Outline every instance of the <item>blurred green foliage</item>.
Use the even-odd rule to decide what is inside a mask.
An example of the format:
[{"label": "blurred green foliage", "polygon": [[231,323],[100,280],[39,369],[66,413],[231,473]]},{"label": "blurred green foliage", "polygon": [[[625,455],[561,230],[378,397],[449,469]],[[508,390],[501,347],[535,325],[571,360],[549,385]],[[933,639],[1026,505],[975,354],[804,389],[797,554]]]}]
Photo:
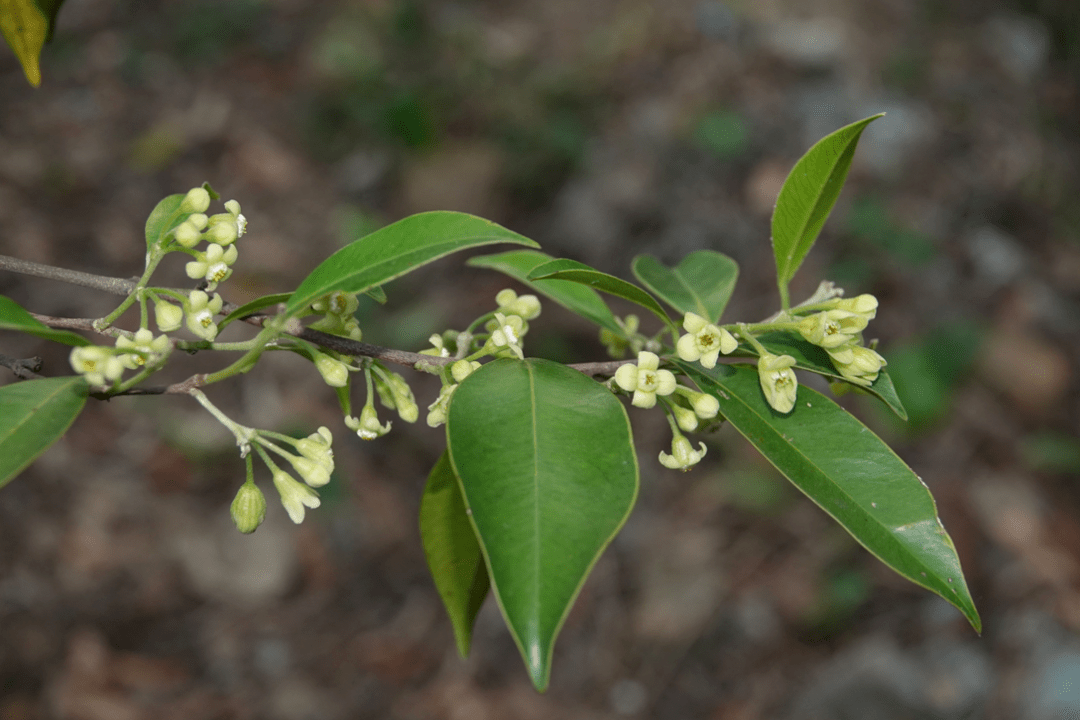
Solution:
[{"label": "blurred green foliage", "polygon": [[907,426],[917,432],[924,429],[946,413],[950,405],[954,388],[961,384],[969,371],[983,340],[983,333],[979,326],[969,321],[957,321],[939,326],[924,336],[889,350],[886,356],[888,363],[887,369],[894,382],[897,392],[909,415]]},{"label": "blurred green foliage", "polygon": [[698,120],[692,134],[696,144],[718,157],[726,159],[737,157],[745,152],[749,146],[749,133],[744,120],[740,114],[731,111],[719,110],[706,113]]},{"label": "blurred green foliage", "polygon": [[864,195],[855,199],[847,216],[846,222],[849,233],[870,248],[882,251],[891,259],[912,267],[924,266],[936,256],[936,249],[932,239],[925,234],[903,227],[894,220],[883,202],[874,196]]}]

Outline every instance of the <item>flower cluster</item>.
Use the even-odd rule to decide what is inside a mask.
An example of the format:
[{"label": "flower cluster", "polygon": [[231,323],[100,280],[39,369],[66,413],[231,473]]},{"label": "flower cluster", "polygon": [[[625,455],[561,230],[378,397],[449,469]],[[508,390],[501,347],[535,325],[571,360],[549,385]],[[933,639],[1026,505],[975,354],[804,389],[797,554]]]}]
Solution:
[{"label": "flower cluster", "polygon": [[[246,232],[247,222],[237,201],[231,200],[225,203],[226,212],[208,216],[204,213],[209,208],[210,196],[206,189],[200,187],[191,189],[180,203],[179,212],[189,215],[172,230],[172,237],[178,245],[193,256],[194,260],[186,264],[186,274],[192,279],[205,281],[207,291],[213,291],[222,282],[230,276],[238,254],[234,242]],[[210,244],[205,251],[195,251],[195,247],[204,240]]]},{"label": "flower cluster", "polygon": [[334,291],[313,302],[311,306],[312,311],[323,314],[322,318],[312,323],[310,327],[315,330],[348,338],[358,342],[362,340],[362,332],[354,315],[359,307],[359,301],[356,293],[345,293],[341,291]]},{"label": "flower cluster", "polygon": [[826,350],[838,372],[849,382],[865,387],[870,386],[886,363],[885,359],[875,351],[862,345],[862,333],[876,314],[878,302],[874,295],[865,294],[852,298],[835,298],[810,306],[816,311],[798,321],[797,330],[804,339]]}]

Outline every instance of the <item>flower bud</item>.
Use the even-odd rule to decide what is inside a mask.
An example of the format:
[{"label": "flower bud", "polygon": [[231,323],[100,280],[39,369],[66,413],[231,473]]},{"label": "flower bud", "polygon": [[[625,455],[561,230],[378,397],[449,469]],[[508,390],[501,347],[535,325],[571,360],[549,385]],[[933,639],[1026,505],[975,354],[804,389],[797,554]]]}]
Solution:
[{"label": "flower bud", "polygon": [[265,518],[267,507],[267,503],[264,495],[254,482],[248,481],[240,488],[231,505],[230,510],[232,518],[237,528],[241,533],[248,534],[252,533],[261,525]]},{"label": "flower bud", "polygon": [[692,432],[696,430],[698,426],[698,417],[694,411],[677,404],[671,407],[678,425],[684,432]]},{"label": "flower bud", "polygon": [[710,419],[716,417],[719,411],[719,402],[714,396],[704,393],[696,393],[688,397],[696,415],[702,419]]},{"label": "flower bud", "polygon": [[210,202],[210,196],[207,190],[201,187],[198,187],[190,189],[180,204],[180,213],[203,213],[208,209]]},{"label": "flower bud", "polygon": [[330,480],[330,471],[325,464],[306,457],[292,456],[288,458],[290,463],[301,478],[311,487],[321,487],[327,484]]},{"label": "flower bud", "polygon": [[184,313],[182,308],[169,302],[155,298],[155,321],[158,328],[163,333],[175,331],[180,327],[183,321]]},{"label": "flower bud", "polygon": [[348,367],[345,363],[322,352],[316,352],[315,366],[328,386],[335,387],[344,387],[348,384],[349,374]]},{"label": "flower bud", "polygon": [[191,221],[185,221],[176,227],[173,232],[174,237],[177,243],[186,248],[193,248],[199,243],[202,237],[199,231]]}]

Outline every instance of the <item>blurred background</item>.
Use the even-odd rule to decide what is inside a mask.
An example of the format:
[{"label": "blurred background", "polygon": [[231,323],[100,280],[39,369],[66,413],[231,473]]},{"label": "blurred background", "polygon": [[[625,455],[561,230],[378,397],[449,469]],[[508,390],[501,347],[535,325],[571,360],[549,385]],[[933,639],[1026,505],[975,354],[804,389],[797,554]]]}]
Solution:
[{"label": "blurred background", "polygon": [[[43,60],[43,86],[31,90],[10,51],[0,51],[0,253],[125,278],[142,272],[144,219],[159,198],[208,181],[250,218],[235,275],[221,289],[233,303],[289,289],[340,245],[409,213],[439,208],[479,213],[539,241],[545,250],[627,278],[632,256],[647,251],[670,263],[701,247],[732,255],[743,272],[725,321],[761,319],[778,307],[768,229],[772,205],[788,169],[813,142],[842,125],[885,110],[863,135],[846,189],[792,290],[802,298],[824,277],[882,301],[872,327],[912,420],[904,425],[862,397],[843,400],[923,477],[958,548],[985,629],[979,638],[949,604],[893,575],[788,484],[729,427],[707,438],[708,458],[690,474],[667,472],[654,459],[671,441],[660,414],[630,410],[641,452],[642,493],[629,523],[597,565],[558,639],[550,690],[536,695],[491,598],[479,616],[471,658],[461,660],[425,565],[415,524],[421,488],[443,445],[443,432],[396,421],[390,436],[365,444],[344,428],[332,394],[308,364],[282,357],[208,393],[239,422],[304,435],[325,423],[336,435],[337,474],[301,527],[289,523],[265,474],[257,476],[271,503],[267,523],[249,538],[235,532],[227,508],[244,475],[229,435],[187,397],[93,400],[65,437],[0,494],[0,718],[97,720],[379,718],[1051,719],[1080,717],[1080,392],[1080,5],[1066,0],[901,1],[517,0],[228,0],[67,0]],[[485,313],[509,281],[450,257],[388,286],[389,304],[360,308],[366,341],[418,351],[430,334]],[[526,352],[568,362],[604,359],[594,328],[548,303],[529,334]],[[39,314],[96,318],[117,299],[56,283],[0,274],[0,291]],[[0,341],[8,356],[44,355],[48,375],[70,373],[63,350],[7,333]],[[406,369],[422,408],[435,398],[437,384]],[[165,267],[160,284],[188,285],[180,260]],[[174,379],[218,365],[214,358],[195,357]]]}]

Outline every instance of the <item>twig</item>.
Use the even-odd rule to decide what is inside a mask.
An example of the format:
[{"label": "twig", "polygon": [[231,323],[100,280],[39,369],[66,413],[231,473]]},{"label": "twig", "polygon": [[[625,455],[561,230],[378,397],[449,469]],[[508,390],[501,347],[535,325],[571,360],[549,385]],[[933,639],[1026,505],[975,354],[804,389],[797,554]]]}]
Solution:
[{"label": "twig", "polygon": [[137,279],[125,279],[98,275],[51,266],[2,255],[0,255],[0,269],[21,274],[44,278],[124,296],[128,295],[137,286]]},{"label": "twig", "polygon": [[43,358],[37,357],[24,359],[14,358],[0,353],[0,366],[9,368],[16,377],[26,380],[31,379],[43,379],[44,376],[38,374],[43,365]]}]

